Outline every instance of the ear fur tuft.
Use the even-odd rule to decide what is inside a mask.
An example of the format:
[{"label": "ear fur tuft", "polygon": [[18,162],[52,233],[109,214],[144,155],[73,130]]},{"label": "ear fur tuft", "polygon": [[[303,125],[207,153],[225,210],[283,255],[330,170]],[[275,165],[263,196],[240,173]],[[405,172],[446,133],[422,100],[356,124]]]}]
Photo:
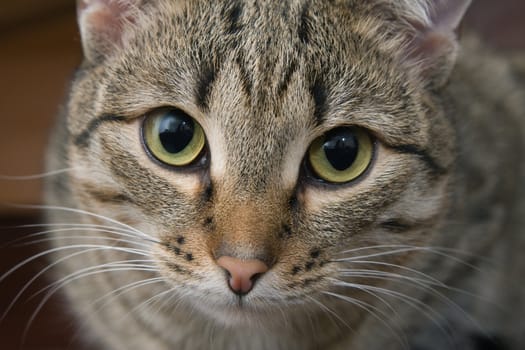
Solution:
[{"label": "ear fur tuft", "polygon": [[429,9],[430,21],[432,24],[434,31],[445,32],[455,32],[458,28],[472,0],[432,0]]}]

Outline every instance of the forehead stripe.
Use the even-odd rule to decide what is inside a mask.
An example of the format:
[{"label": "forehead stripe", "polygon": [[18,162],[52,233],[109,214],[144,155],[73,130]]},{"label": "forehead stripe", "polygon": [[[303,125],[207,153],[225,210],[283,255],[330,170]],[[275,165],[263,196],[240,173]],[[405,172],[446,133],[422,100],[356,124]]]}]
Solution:
[{"label": "forehead stripe", "polygon": [[314,115],[315,121],[317,125],[322,125],[324,121],[327,108],[327,93],[326,88],[324,84],[320,79],[316,79],[310,88],[310,92],[313,98],[315,104]]},{"label": "forehead stripe", "polygon": [[310,33],[310,21],[311,21],[308,14],[308,3],[305,3],[302,8],[301,13],[300,21],[298,29],[298,35],[300,40],[303,44],[307,44],[309,43],[311,34]]},{"label": "forehead stripe", "polygon": [[199,78],[196,85],[195,94],[196,104],[204,110],[208,110],[209,104],[209,96],[212,90],[214,82],[216,78],[216,73],[215,69],[212,65],[208,65],[203,67]]},{"label": "forehead stripe", "polygon": [[294,74],[297,70],[298,68],[297,63],[294,59],[291,63],[287,68],[283,76],[283,78],[279,83],[277,90],[277,92],[278,96],[282,96],[286,91],[291,80]]},{"label": "forehead stripe", "polygon": [[225,11],[226,22],[228,30],[227,31],[228,34],[234,34],[241,30],[242,26],[240,22],[241,17],[243,12],[243,6],[239,3],[235,2],[231,7],[226,8]]}]

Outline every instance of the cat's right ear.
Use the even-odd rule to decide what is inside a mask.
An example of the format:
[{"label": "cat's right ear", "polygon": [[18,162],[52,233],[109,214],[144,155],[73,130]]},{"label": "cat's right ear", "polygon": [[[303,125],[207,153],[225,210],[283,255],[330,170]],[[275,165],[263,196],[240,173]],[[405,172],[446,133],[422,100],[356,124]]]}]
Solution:
[{"label": "cat's right ear", "polygon": [[102,60],[111,54],[125,43],[126,32],[136,22],[139,5],[139,0],[77,0],[77,14],[84,55],[88,61],[97,62]]}]

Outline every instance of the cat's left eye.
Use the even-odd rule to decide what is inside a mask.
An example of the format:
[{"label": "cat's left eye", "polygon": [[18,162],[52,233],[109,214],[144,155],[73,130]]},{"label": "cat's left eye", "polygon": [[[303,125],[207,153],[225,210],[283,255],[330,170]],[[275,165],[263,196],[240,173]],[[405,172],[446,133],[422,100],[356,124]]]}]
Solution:
[{"label": "cat's left eye", "polygon": [[173,109],[161,109],[154,111],[146,116],[143,125],[143,136],[144,142],[150,154],[160,161],[171,166],[186,166],[195,162],[203,152],[206,143],[203,129],[194,119],[180,109],[171,108]]},{"label": "cat's left eye", "polygon": [[368,132],[362,128],[352,127],[340,127],[332,130],[313,141],[308,151],[307,160],[310,168],[316,177],[324,181],[332,183],[346,183],[354,180],[364,173],[369,166],[373,158],[374,144],[372,138]]}]

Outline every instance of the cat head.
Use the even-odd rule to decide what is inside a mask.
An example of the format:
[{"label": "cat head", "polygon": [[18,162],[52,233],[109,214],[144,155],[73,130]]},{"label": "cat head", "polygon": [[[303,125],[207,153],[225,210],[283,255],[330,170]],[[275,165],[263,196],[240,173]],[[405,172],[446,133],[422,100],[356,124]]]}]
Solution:
[{"label": "cat head", "polygon": [[454,135],[441,94],[454,63],[457,47],[455,32],[469,1],[179,1],[79,0],[79,19],[86,58],[75,79],[67,108],[71,147],[68,156],[75,169],[71,178],[74,197],[79,208],[103,214],[135,227],[153,242],[149,248],[160,273],[184,301],[226,324],[273,311],[323,298],[334,302],[360,291],[347,283],[362,281],[363,275],[352,277],[351,268],[362,268],[366,256],[380,254],[369,263],[403,264],[417,248],[430,242],[446,212],[454,157]]}]

